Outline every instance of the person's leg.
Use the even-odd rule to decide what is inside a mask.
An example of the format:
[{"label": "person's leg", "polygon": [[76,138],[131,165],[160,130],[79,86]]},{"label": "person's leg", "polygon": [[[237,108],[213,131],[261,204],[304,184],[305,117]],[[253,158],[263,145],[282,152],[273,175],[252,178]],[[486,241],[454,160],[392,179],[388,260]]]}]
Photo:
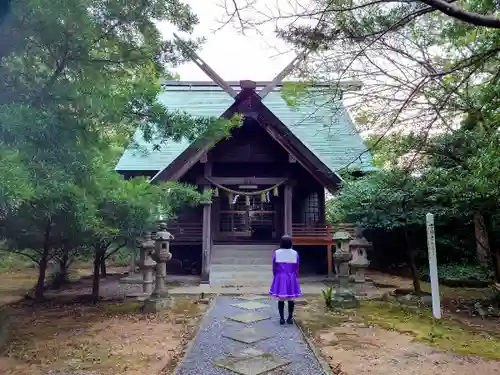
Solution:
[{"label": "person's leg", "polygon": [[284,301],[280,301],[282,300],[278,301],[278,307],[280,318],[280,324],[284,324],[285,323],[284,314],[284,305],[285,305]]},{"label": "person's leg", "polygon": [[287,323],[289,324],[293,324],[293,315],[295,303],[293,300],[289,300],[288,303],[288,316]]}]

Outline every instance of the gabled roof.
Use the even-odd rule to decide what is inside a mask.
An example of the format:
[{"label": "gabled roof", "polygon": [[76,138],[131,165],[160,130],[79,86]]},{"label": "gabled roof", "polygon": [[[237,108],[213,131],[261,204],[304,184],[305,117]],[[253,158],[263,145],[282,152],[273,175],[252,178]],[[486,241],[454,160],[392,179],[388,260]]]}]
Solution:
[{"label": "gabled roof", "polygon": [[[282,85],[278,86],[264,98],[263,103],[316,158],[333,172],[343,168],[347,165],[365,171],[375,169],[371,164],[371,155],[366,150],[364,142],[356,131],[349,114],[341,103],[329,104],[329,98],[314,95],[310,100],[290,107],[283,98],[281,93]],[[216,85],[210,82],[191,82],[167,81],[163,86],[163,91],[158,98],[170,111],[184,111],[194,116],[207,117],[219,117],[234,103],[234,99]],[[162,145],[160,150],[153,150],[152,145],[145,142],[141,134],[141,130],[137,130],[134,136],[134,141],[143,149],[147,149],[146,153],[129,146],[120,159],[115,169],[120,172],[161,170],[165,168],[182,154],[191,144],[185,140],[178,142],[170,141]],[[240,91],[239,86],[231,81],[231,85],[235,90]],[[267,82],[258,82],[258,86],[264,86]]]}]

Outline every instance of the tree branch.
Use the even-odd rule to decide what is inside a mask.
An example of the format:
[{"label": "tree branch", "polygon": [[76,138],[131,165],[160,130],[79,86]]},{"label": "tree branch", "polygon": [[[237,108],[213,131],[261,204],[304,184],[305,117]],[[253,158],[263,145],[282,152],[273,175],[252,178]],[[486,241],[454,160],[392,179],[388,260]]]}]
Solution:
[{"label": "tree branch", "polygon": [[461,9],[454,4],[441,0],[419,0],[423,3],[426,4],[435,9],[449,16],[473,25],[500,29],[500,19],[494,16],[484,15],[466,11]]}]

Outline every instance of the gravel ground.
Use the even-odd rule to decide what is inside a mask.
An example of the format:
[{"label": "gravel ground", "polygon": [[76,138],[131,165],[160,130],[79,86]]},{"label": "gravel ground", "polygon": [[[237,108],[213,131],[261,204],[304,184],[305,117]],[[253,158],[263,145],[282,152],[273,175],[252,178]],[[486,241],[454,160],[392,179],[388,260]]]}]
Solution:
[{"label": "gravel ground", "polygon": [[[268,299],[256,301],[267,305],[267,307],[254,310],[246,310],[231,306],[231,304],[245,302],[236,298],[227,296],[218,296],[214,307],[204,321],[195,340],[194,344],[188,353],[181,367],[175,375],[229,375],[234,373],[224,369],[214,367],[213,362],[216,360],[232,354],[236,354],[243,349],[252,348],[292,361],[292,363],[280,369],[267,373],[271,375],[285,374],[292,375],[321,375],[325,374],[317,360],[305,342],[297,326],[293,325],[280,326],[277,309],[277,303]],[[230,332],[239,328],[243,328],[245,324],[226,319],[226,316],[252,311],[271,316],[272,318],[247,325],[263,329],[269,332],[276,332],[271,338],[247,345],[221,336],[225,332]],[[296,306],[297,310],[302,306]]]}]

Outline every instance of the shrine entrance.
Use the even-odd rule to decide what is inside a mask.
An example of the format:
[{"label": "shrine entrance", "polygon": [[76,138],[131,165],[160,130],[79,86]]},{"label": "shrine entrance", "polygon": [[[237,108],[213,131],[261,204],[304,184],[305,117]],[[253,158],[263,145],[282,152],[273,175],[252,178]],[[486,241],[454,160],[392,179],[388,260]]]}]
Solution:
[{"label": "shrine entrance", "polygon": [[[215,239],[218,241],[231,242],[274,242],[277,240],[281,222],[279,213],[280,201],[279,196],[273,194],[273,191],[268,191],[262,194],[247,195],[226,193],[226,191],[219,193],[217,200],[217,210],[213,213],[218,217],[215,217],[216,231]],[[262,190],[267,187],[255,186],[251,186],[256,190]],[[245,192],[251,192],[250,188],[245,190]]]}]

